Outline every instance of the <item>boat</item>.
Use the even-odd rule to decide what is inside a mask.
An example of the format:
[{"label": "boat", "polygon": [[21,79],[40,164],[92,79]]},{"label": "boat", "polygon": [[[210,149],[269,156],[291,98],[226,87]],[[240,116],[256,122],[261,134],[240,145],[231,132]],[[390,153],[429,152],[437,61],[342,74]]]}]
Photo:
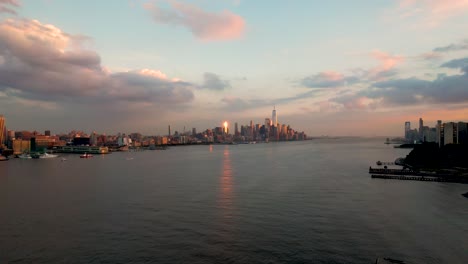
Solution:
[{"label": "boat", "polygon": [[65,158],[61,158],[62,163],[63,161],[67,161],[67,159]]},{"label": "boat", "polygon": [[80,158],[90,158],[94,156],[91,154],[85,153],[81,155],[80,154]]},{"label": "boat", "polygon": [[23,159],[31,159],[32,158],[30,154],[28,153],[24,153],[20,155],[18,155],[18,158]]},{"label": "boat", "polygon": [[39,159],[41,155],[42,154],[40,154],[36,152],[34,153],[30,153],[30,156],[34,159]]},{"label": "boat", "polygon": [[55,158],[59,156],[55,154],[53,154],[44,153],[40,155],[39,158],[42,159]]},{"label": "boat", "polygon": [[0,155],[0,161],[8,161],[8,158],[4,156]]}]

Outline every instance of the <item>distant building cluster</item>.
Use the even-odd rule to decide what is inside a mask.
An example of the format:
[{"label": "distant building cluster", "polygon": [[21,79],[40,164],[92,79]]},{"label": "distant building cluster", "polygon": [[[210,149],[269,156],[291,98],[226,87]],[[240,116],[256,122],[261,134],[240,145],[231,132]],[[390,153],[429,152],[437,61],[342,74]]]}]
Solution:
[{"label": "distant building cluster", "polygon": [[[119,151],[142,147],[155,148],[159,146],[172,145],[199,144],[222,143],[244,143],[280,141],[307,140],[306,133],[296,131],[288,125],[278,123],[278,119],[276,109],[273,109],[271,118],[265,118],[264,124],[254,124],[252,120],[249,124],[239,126],[237,122],[234,125],[234,133],[230,133],[228,123],[224,122],[221,126],[211,129],[207,129],[197,134],[196,127],[189,131],[185,131],[185,126],[182,133],[176,131],[171,133],[171,126],[168,127],[168,136],[144,136],[139,133],[132,133],[127,135],[123,133],[119,133],[116,135],[99,134],[95,132],[88,134],[82,131],[72,131],[66,134],[62,134],[56,135],[47,130],[42,133],[35,131],[19,131],[7,130],[4,117],[0,114],[0,149],[7,149],[12,150],[12,154],[17,155],[27,152],[44,151],[47,149],[56,149],[66,151],[75,151],[81,147],[92,147],[107,148],[111,151]],[[98,153],[108,152],[107,150],[101,149],[92,149]]]},{"label": "distant building cluster", "polygon": [[303,132],[297,132],[288,125],[278,123],[277,110],[273,109],[271,119],[266,117],[264,123],[260,124],[256,124],[251,120],[249,124],[239,125],[236,121],[234,124],[234,132],[229,131],[229,127],[227,122],[224,122],[221,126],[211,129],[207,129],[197,134],[196,128],[192,128],[192,132],[186,132],[180,133],[176,131],[174,134],[171,134],[171,126],[168,127],[168,143],[173,144],[222,143],[240,143],[259,142],[282,141],[288,141],[307,140],[307,135]]},{"label": "distant building cluster", "polygon": [[419,127],[414,129],[411,128],[411,124],[409,121],[405,122],[405,138],[407,142],[435,142],[442,146],[449,144],[468,144],[468,123],[464,122],[451,122],[443,123],[439,119],[434,127],[424,126],[423,118],[419,118]]}]

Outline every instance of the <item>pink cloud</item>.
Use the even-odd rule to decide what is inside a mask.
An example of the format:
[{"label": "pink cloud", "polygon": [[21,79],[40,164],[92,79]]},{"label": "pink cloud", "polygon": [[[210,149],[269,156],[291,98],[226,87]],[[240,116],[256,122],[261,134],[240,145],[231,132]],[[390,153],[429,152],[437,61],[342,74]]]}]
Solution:
[{"label": "pink cloud", "polygon": [[167,0],[171,8],[163,8],[153,3],[149,3],[144,6],[151,14],[155,22],[163,24],[181,25],[187,28],[198,38],[206,41],[227,40],[240,38],[243,34],[245,27],[245,22],[242,17],[227,10],[216,13],[206,11],[194,5],[183,3],[173,0]]},{"label": "pink cloud", "polygon": [[370,55],[379,62],[379,65],[375,67],[368,71],[368,75],[370,79],[377,80],[382,80],[389,75],[391,75],[394,70],[396,66],[404,62],[405,58],[399,55],[392,55],[388,53],[378,50],[373,50]]},{"label": "pink cloud", "polygon": [[324,71],[326,72],[322,72],[319,74],[321,78],[322,78],[329,81],[340,81],[344,80],[344,75],[341,73],[334,71]]}]

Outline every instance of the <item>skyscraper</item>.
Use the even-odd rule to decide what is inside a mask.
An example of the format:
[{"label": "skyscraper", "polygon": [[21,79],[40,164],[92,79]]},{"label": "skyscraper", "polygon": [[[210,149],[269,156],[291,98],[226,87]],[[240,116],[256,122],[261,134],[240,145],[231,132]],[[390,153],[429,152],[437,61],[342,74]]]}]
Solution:
[{"label": "skyscraper", "polygon": [[3,148],[3,146],[5,142],[5,119],[2,114],[1,116],[0,114],[0,148]]},{"label": "skyscraper", "polygon": [[239,123],[235,122],[235,135],[238,136],[239,136],[239,133],[238,124]]},{"label": "skyscraper", "polygon": [[424,140],[423,135],[423,129],[424,131],[423,124],[423,120],[421,117],[419,120],[419,138],[422,142]]},{"label": "skyscraper", "polygon": [[408,140],[410,139],[411,125],[412,124],[408,121],[406,122],[405,123],[405,139]]},{"label": "skyscraper", "polygon": [[273,124],[272,125],[276,127],[278,125],[277,114],[275,109],[275,105],[274,108],[272,112],[272,120]]},{"label": "skyscraper", "polygon": [[436,131],[436,143],[438,143],[439,147],[441,146],[441,142],[442,142],[441,138],[442,134],[442,122],[441,120],[437,120]]},{"label": "skyscraper", "polygon": [[447,122],[449,123],[444,123],[444,145],[449,144],[457,144],[458,142],[458,127],[457,123],[451,122]]}]

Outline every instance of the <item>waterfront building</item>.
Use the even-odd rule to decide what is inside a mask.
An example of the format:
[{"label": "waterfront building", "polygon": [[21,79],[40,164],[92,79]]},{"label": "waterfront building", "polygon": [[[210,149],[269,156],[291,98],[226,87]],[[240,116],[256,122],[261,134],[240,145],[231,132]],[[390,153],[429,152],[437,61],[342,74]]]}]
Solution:
[{"label": "waterfront building", "polygon": [[0,115],[0,149],[4,148],[5,140],[6,139],[4,131],[5,131],[5,119],[3,115]]},{"label": "waterfront building", "polygon": [[44,135],[47,136],[51,136],[51,131],[49,130],[45,130]]},{"label": "waterfront building", "polygon": [[6,143],[5,143],[7,147],[7,148],[12,149],[12,142],[15,138],[15,131],[11,130],[7,130],[6,137],[6,141],[5,139]]},{"label": "waterfront building", "polygon": [[98,142],[98,136],[96,132],[94,131],[93,131],[90,136],[90,145],[93,146],[97,146]]},{"label": "waterfront building", "polygon": [[56,146],[60,146],[65,145],[65,142],[60,140],[58,136],[53,136],[37,135],[32,138],[31,137],[31,142],[34,142],[30,145],[33,147],[31,147],[33,151],[44,151],[45,149],[49,149],[54,147]]},{"label": "waterfront building", "polygon": [[25,152],[27,152],[29,153],[31,149],[31,141],[29,140],[16,139],[12,141],[13,156],[14,155],[19,155]]}]

